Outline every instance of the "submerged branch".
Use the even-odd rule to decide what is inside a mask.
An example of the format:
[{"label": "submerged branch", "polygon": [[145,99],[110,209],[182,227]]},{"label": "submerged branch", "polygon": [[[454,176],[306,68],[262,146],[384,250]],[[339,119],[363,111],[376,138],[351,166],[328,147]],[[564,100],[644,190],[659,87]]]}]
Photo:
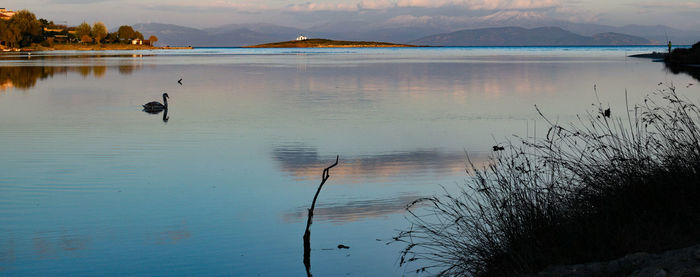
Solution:
[{"label": "submerged branch", "polygon": [[313,199],[312,204],[308,212],[308,217],[305,232],[303,236],[304,250],[304,263],[308,277],[312,276],[310,269],[310,251],[311,253],[310,244],[310,227],[312,223],[313,213],[318,196],[323,186],[330,177],[329,173],[331,168],[335,167],[338,164],[339,156],[337,154],[335,163],[324,169],[322,175],[322,179]]}]

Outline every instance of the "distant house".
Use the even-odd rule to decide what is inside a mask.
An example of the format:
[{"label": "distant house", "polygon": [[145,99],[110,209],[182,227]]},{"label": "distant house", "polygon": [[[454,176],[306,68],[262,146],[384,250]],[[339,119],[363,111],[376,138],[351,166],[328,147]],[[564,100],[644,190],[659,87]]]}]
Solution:
[{"label": "distant house", "polygon": [[60,33],[66,30],[63,29],[61,28],[52,28],[54,29],[50,28],[44,27],[44,31],[47,32]]},{"label": "distant house", "polygon": [[301,35],[297,37],[296,40],[297,41],[301,41],[308,40],[308,37],[304,36],[305,35]]},{"label": "distant house", "polygon": [[14,11],[5,9],[6,8],[0,8],[0,19],[5,20],[9,20],[15,13]]},{"label": "distant house", "polygon": [[69,39],[67,35],[56,35],[52,37],[50,37],[54,39],[54,42],[67,42]]},{"label": "distant house", "polygon": [[133,39],[131,42],[132,45],[146,45],[150,46],[151,45],[151,41],[149,40],[144,40],[140,39],[136,38],[138,39]]}]

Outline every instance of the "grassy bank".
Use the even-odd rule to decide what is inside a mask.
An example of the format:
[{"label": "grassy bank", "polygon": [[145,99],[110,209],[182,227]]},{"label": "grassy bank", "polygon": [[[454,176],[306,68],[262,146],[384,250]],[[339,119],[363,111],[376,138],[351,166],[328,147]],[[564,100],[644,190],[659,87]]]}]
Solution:
[{"label": "grassy bank", "polygon": [[635,107],[628,107],[629,112],[611,113],[605,106],[580,118],[579,122],[566,125],[551,122],[545,139],[514,141],[502,151],[495,152],[491,165],[484,168],[472,168],[474,176],[460,194],[450,194],[418,200],[409,209],[412,226],[394,239],[407,245],[402,252],[401,265],[421,261],[429,266],[416,269],[447,275],[506,276],[538,272],[550,265],[583,263],[609,260],[639,251],[656,252],[700,243],[700,108],[676,95],[674,87],[668,87]]}]

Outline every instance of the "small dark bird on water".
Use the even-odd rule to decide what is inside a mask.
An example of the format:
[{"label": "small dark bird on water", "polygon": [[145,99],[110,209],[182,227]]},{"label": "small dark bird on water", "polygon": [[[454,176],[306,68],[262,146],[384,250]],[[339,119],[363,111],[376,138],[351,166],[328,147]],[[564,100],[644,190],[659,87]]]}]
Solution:
[{"label": "small dark bird on water", "polygon": [[690,83],[685,87],[688,88],[694,84],[692,83]]},{"label": "small dark bird on water", "polygon": [[167,110],[168,106],[167,100],[170,96],[166,93],[163,93],[163,97],[164,103],[162,104],[156,101],[154,101],[144,104],[143,107],[144,111],[148,112],[152,112],[164,110]]},{"label": "small dark bird on water", "polygon": [[607,117],[609,118],[611,114],[611,112],[610,108],[609,108],[605,110],[603,114],[605,116],[603,117]]},{"label": "small dark bird on water", "polygon": [[497,146],[493,146],[493,151],[501,151],[505,150],[505,148],[501,146],[495,145]]},{"label": "small dark bird on water", "polygon": [[341,244],[340,244],[336,247],[339,249],[348,249],[351,247]]},{"label": "small dark bird on water", "polygon": [[182,82],[183,79],[181,77],[177,82],[181,85],[183,85]]}]

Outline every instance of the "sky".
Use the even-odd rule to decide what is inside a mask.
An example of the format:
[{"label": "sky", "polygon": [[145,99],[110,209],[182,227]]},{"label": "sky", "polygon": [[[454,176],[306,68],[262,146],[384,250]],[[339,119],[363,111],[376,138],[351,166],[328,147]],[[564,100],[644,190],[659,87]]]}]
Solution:
[{"label": "sky", "polygon": [[267,23],[304,28],[335,22],[352,21],[362,21],[372,25],[411,24],[415,23],[438,22],[444,25],[463,26],[493,19],[515,18],[565,20],[581,23],[594,23],[618,26],[629,24],[652,25],[665,25],[685,30],[700,29],[700,0],[552,0],[337,0],[183,0],[3,0],[4,8],[15,10],[27,9],[42,17],[63,24],[76,25],[84,21],[90,23],[102,20],[110,29],[124,24],[149,23],[168,23],[199,28],[214,27],[228,24]]}]

